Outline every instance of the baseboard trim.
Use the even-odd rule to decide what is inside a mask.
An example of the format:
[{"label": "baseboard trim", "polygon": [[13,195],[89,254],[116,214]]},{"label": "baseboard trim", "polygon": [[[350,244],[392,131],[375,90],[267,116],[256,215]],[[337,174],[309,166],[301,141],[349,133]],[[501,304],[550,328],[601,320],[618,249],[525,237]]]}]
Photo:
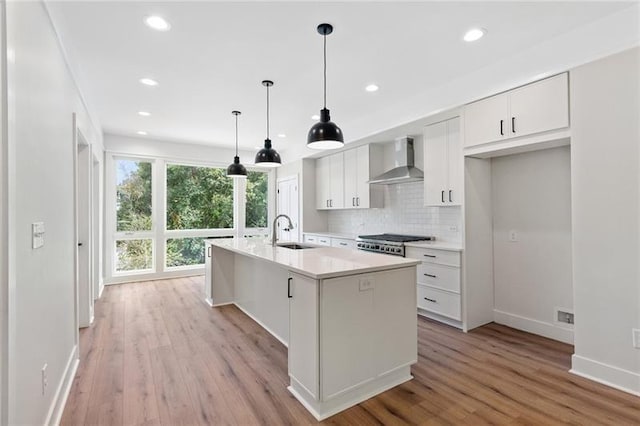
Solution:
[{"label": "baseboard trim", "polygon": [[79,363],[78,345],[74,345],[62,377],[58,386],[44,423],[46,425],[59,425],[61,420],[64,409],[74,380]]},{"label": "baseboard trim", "polygon": [[633,395],[640,396],[640,373],[637,373],[577,355],[572,355],[572,367],[570,373],[574,374]]},{"label": "baseboard trim", "polygon": [[551,323],[541,321],[506,312],[494,309],[494,321],[499,324],[505,325],[513,328],[559,341],[570,344],[573,344],[573,330],[560,327]]},{"label": "baseboard trim", "polygon": [[161,273],[148,273],[136,275],[117,276],[117,277],[106,278],[104,284],[105,286],[122,284],[139,282],[163,280],[164,279],[185,278],[195,276],[200,276],[204,275],[204,268],[199,268],[195,269],[182,271],[181,270],[175,271],[169,271]]}]

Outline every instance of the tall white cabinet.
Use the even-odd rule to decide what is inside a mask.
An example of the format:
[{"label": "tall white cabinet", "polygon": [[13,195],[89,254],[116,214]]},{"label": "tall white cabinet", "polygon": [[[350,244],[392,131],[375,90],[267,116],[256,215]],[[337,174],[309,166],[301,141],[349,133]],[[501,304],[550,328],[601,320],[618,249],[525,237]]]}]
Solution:
[{"label": "tall white cabinet", "polygon": [[459,116],[451,119],[424,127],[424,162],[425,166],[424,189],[425,206],[452,206],[461,205],[463,196],[462,189],[462,166],[463,162],[462,145],[460,135],[460,121]]}]

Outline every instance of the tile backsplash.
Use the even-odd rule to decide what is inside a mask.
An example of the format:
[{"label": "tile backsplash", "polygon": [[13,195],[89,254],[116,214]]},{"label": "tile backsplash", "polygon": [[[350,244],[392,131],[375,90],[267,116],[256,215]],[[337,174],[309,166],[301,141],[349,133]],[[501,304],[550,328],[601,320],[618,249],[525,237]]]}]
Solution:
[{"label": "tile backsplash", "polygon": [[462,243],[461,228],[462,220],[460,207],[424,207],[423,202],[423,182],[409,183],[385,186],[384,203],[384,208],[376,209],[365,209],[357,210],[353,209],[328,211],[328,232],[358,234],[396,233],[424,235],[433,235],[440,241],[455,243]]}]

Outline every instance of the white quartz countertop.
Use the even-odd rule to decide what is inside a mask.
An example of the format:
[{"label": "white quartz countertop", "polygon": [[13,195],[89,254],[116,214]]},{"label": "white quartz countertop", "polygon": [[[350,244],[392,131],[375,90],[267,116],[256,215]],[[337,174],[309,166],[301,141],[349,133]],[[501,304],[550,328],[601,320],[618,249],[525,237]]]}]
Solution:
[{"label": "white quartz countertop", "polygon": [[463,247],[459,244],[443,242],[433,241],[417,241],[415,242],[408,242],[403,244],[407,247],[425,248],[441,250],[454,251],[460,252],[463,251]]},{"label": "white quartz countertop", "polygon": [[417,260],[394,256],[367,252],[353,249],[319,246],[314,248],[295,250],[282,247],[273,247],[270,242],[261,239],[251,238],[238,239],[232,238],[230,239],[207,239],[205,243],[251,257],[279,264],[287,269],[315,279],[322,279],[408,267],[421,263]]}]

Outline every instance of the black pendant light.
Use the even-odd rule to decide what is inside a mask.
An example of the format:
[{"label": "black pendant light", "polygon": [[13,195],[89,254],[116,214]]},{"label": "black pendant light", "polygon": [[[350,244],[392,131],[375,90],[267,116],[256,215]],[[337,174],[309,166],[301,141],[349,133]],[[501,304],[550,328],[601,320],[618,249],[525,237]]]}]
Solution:
[{"label": "black pendant light", "polygon": [[317,32],[323,36],[324,50],[324,104],[323,108],[320,112],[320,122],[317,123],[309,130],[307,142],[307,147],[315,149],[336,149],[344,146],[344,139],[341,129],[334,123],[330,119],[330,112],[326,107],[326,36],[332,33],[333,29],[332,25],[324,22],[317,27]]},{"label": "black pendant light", "polygon": [[269,138],[269,87],[273,86],[273,81],[265,80],[261,83],[267,88],[266,119],[266,123],[267,137],[264,142],[264,147],[256,154],[255,161],[255,165],[266,167],[277,167],[281,166],[281,160],[280,156],[276,150],[272,148],[272,144]]},{"label": "black pendant light", "polygon": [[245,167],[240,162],[238,154],[238,116],[242,113],[239,111],[232,111],[232,113],[235,117],[235,136],[236,150],[236,154],[234,158],[234,162],[228,166],[226,173],[227,177],[242,178],[247,178],[247,171]]}]

